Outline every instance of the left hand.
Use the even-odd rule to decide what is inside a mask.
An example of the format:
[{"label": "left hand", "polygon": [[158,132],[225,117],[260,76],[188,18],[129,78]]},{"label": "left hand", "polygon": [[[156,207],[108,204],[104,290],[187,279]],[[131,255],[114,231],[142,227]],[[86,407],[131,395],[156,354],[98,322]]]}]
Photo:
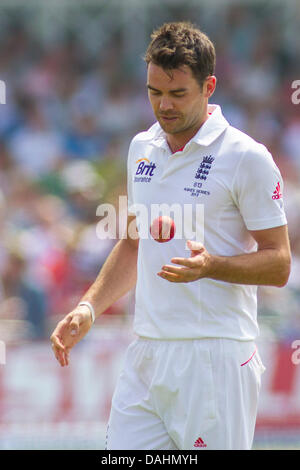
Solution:
[{"label": "left hand", "polygon": [[191,282],[208,276],[210,268],[212,257],[207,251],[203,244],[198,242],[187,240],[187,245],[191,251],[191,254],[189,258],[172,258],[171,262],[180,266],[180,267],[169,265],[164,265],[161,270],[157,275],[166,280],[173,282]]},{"label": "left hand", "polygon": [[89,308],[85,306],[77,306],[74,310],[64,317],[57,325],[50,338],[54,355],[62,367],[69,365],[69,357],[70,351],[88,332],[91,328],[93,324]]}]

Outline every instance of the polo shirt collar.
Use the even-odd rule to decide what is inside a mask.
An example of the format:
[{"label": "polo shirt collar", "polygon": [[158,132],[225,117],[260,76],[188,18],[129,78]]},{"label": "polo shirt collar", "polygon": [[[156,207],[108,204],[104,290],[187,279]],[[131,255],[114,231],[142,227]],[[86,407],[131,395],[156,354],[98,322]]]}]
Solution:
[{"label": "polo shirt collar", "polygon": [[220,106],[212,104],[213,105],[208,105],[208,112],[211,113],[209,117],[200,128],[191,141],[203,146],[208,146],[212,144],[224,131],[230,125],[223,115]]},{"label": "polo shirt collar", "polygon": [[[219,105],[212,104],[208,106],[208,111],[210,114],[209,118],[207,119],[195,135],[190,141],[203,146],[208,146],[214,142],[224,131],[229,125],[228,121],[225,118],[222,113],[221,108]],[[168,146],[165,137],[164,132],[157,121],[149,130],[152,138],[152,144],[160,148],[167,148]]]}]

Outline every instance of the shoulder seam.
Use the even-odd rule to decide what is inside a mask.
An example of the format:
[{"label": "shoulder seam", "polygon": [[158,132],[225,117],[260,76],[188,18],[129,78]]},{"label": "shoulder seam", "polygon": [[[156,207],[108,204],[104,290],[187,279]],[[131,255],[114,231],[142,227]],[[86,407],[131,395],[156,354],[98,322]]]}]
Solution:
[{"label": "shoulder seam", "polygon": [[237,175],[237,174],[244,159],[247,152],[246,150],[245,150],[239,161],[233,177],[232,182],[231,189],[231,193],[234,194],[234,187]]}]

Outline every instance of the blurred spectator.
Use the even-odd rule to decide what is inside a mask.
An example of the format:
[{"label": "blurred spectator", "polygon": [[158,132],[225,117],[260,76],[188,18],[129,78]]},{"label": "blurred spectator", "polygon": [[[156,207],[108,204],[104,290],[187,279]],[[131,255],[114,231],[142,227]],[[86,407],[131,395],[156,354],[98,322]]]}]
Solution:
[{"label": "blurred spectator", "polygon": [[61,136],[56,132],[46,120],[42,109],[33,101],[28,104],[25,116],[25,122],[23,126],[13,134],[9,141],[9,146],[13,159],[24,174],[34,178],[36,178],[44,173],[52,170],[57,166],[63,155]]},{"label": "blurred spectator", "polygon": [[281,145],[282,143],[282,149],[286,155],[293,160],[295,167],[297,170],[300,179],[300,111],[299,114],[291,117],[290,119],[287,119],[287,123],[286,127],[283,131]]},{"label": "blurred spectator", "polygon": [[107,149],[108,141],[107,133],[102,131],[101,126],[99,128],[96,116],[88,111],[81,110],[73,113],[70,128],[66,133],[64,141],[64,154],[69,157],[67,158],[80,159],[84,158],[91,161],[98,161],[102,159]]},{"label": "blurred spectator", "polygon": [[26,276],[26,261],[19,253],[13,252],[9,252],[2,268],[1,285],[1,292],[0,317],[7,319],[19,319],[28,323],[30,327],[27,334],[27,339],[44,339],[46,334],[46,324],[47,302],[46,296],[39,286],[33,284]]}]

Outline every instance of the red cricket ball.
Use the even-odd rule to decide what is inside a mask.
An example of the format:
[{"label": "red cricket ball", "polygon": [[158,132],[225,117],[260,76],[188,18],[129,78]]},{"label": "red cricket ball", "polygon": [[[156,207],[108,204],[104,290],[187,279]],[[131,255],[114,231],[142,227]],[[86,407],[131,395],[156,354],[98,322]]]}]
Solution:
[{"label": "red cricket ball", "polygon": [[154,219],[151,225],[150,229],[150,233],[154,240],[160,243],[168,242],[169,241],[174,237],[176,229],[174,221],[171,217],[167,216],[161,216],[155,219]]}]

